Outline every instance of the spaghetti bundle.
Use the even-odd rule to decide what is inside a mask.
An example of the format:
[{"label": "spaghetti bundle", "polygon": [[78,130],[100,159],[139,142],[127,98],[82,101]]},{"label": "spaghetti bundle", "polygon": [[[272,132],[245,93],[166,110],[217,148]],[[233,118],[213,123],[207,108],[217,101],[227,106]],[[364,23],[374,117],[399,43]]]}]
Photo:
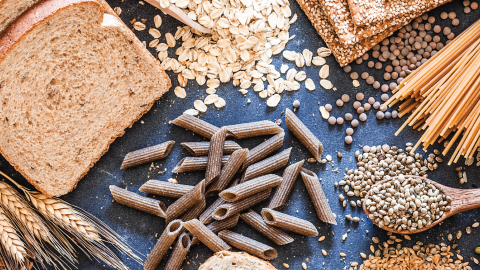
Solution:
[{"label": "spaghetti bundle", "polygon": [[446,154],[459,139],[458,145],[448,163],[457,162],[461,155],[468,159],[473,157],[476,149],[480,146],[480,19],[405,79],[400,84],[394,91],[394,95],[383,106],[392,106],[398,102],[403,101],[399,108],[399,117],[411,113],[407,120],[396,133],[397,135],[408,125],[416,129],[425,131],[421,138],[413,148],[412,152],[423,143],[424,151],[436,141],[441,142],[451,135],[450,141],[444,142],[446,146],[442,154]]}]

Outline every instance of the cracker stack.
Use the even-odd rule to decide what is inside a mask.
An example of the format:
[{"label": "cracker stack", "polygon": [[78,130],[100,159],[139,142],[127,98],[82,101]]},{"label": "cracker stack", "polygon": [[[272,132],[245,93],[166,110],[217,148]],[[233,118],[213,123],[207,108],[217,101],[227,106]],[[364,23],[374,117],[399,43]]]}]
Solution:
[{"label": "cracker stack", "polygon": [[395,0],[391,1],[375,0],[360,1],[358,0],[297,0],[311,22],[332,52],[342,67],[346,65],[362,55],[377,44],[411,21],[415,18],[428,11],[451,0],[424,1],[420,0]]}]

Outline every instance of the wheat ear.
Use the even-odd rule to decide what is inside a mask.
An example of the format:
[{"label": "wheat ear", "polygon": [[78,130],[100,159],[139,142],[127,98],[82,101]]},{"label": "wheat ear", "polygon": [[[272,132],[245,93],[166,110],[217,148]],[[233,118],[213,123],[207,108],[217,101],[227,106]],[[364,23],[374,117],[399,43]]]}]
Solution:
[{"label": "wheat ear", "polygon": [[29,207],[25,201],[18,196],[20,196],[11,186],[4,182],[0,181],[0,196],[2,205],[12,213],[24,225],[25,225],[28,230],[34,234],[37,239],[46,241],[46,242],[50,243],[50,236],[47,230],[39,216]]},{"label": "wheat ear", "polygon": [[70,206],[64,203],[60,200],[56,198],[50,198],[42,193],[33,191],[28,191],[26,195],[36,209],[44,215],[54,220],[57,220],[79,233],[94,241],[100,241],[100,239],[98,231],[90,225],[90,224],[77,214],[75,210]]},{"label": "wheat ear", "polygon": [[3,209],[0,209],[0,243],[2,244],[8,255],[12,257],[18,264],[23,264],[27,255],[25,245],[23,241],[20,238],[16,230],[11,221],[6,215]]}]

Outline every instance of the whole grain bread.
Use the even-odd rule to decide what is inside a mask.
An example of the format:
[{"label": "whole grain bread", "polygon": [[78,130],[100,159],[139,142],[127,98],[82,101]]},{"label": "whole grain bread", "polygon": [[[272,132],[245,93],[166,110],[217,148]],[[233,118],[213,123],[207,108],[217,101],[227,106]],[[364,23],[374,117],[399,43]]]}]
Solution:
[{"label": "whole grain bread", "polygon": [[[0,0],[0,34],[5,30],[7,26],[13,22],[21,15],[31,7],[36,4],[44,0]],[[111,8],[105,0],[97,0],[102,6],[105,12],[110,14],[115,15],[115,14]]]},{"label": "whole grain bread", "polygon": [[276,268],[268,262],[243,252],[237,252],[221,251],[216,253],[200,266],[199,270],[236,270],[240,269],[245,270],[276,270]]},{"label": "whole grain bread", "polygon": [[157,99],[170,88],[170,80],[159,64],[129,29],[115,16],[105,12],[105,6],[94,0],[45,0],[27,10],[0,35],[0,153],[30,182],[40,191],[51,196],[58,196],[68,193],[106,151],[115,138],[123,135],[124,131],[149,110]]}]

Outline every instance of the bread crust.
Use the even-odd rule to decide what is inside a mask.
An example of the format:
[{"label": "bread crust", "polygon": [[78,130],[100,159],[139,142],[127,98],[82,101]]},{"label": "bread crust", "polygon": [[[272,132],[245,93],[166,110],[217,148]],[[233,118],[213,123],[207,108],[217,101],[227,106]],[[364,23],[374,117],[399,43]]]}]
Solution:
[{"label": "bread crust", "polygon": [[[199,270],[216,270],[231,269],[229,268],[218,268],[218,264],[221,264],[224,257],[233,258],[236,263],[236,266],[240,269],[247,269],[249,268],[242,268],[242,261],[247,261],[251,262],[255,264],[255,268],[251,268],[249,269],[263,270],[278,270],[267,261],[265,261],[249,254],[244,252],[239,252],[221,251],[216,253],[206,261],[200,266]],[[225,266],[231,266],[229,261],[225,261]]]},{"label": "bread crust", "polygon": [[[112,14],[118,17],[104,0],[45,0],[32,7],[24,13],[13,23],[8,26],[4,32],[0,34],[0,64],[8,53],[21,43],[22,39],[37,26],[48,20],[48,18],[63,10],[80,5],[90,5],[99,9],[99,14],[107,13]],[[111,143],[117,138],[123,136],[127,127],[130,127],[146,113],[150,110],[156,100],[160,98],[171,86],[171,82],[165,72],[158,73],[158,75],[164,83],[165,87],[165,91],[159,91],[149,104],[142,105],[143,110],[125,126],[118,130],[116,134],[111,134],[111,138],[101,151],[101,154],[92,159],[90,163],[82,174],[70,185],[68,190],[63,190],[56,192],[46,189],[33,179],[28,174],[21,165],[17,164],[0,148],[0,154],[19,172],[33,185],[41,192],[48,196],[60,196],[68,193],[74,189],[78,183],[88,172],[94,165],[108,150]],[[163,71],[160,64],[150,53],[124,23],[122,22],[120,30],[130,42],[130,46],[134,46],[150,65],[154,66]],[[98,23],[99,28],[104,17],[100,15]]]}]

